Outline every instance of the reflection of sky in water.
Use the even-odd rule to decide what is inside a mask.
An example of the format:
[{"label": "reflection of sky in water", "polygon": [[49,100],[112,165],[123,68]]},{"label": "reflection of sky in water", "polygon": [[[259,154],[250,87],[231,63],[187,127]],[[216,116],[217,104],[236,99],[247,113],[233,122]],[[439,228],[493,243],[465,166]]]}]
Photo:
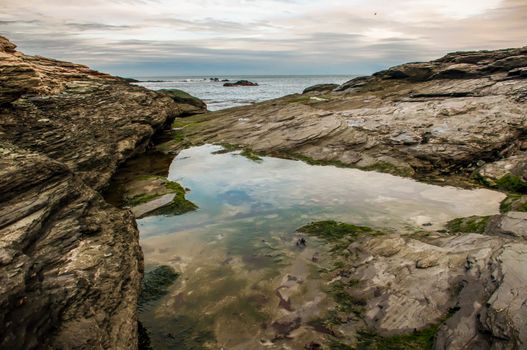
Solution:
[{"label": "reflection of sky in water", "polygon": [[200,207],[198,211],[175,217],[148,217],[139,221],[143,236],[171,233],[188,228],[211,225],[227,225],[232,222],[258,217],[269,221],[268,229],[276,228],[293,230],[300,225],[316,219],[331,218],[354,223],[383,227],[400,227],[405,224],[418,225],[431,222],[436,228],[451,218],[473,215],[486,215],[496,213],[503,194],[483,189],[468,190],[430,185],[386,174],[325,166],[312,166],[302,162],[267,157],[261,162],[255,162],[240,156],[238,152],[223,154],[212,154],[219,146],[206,145],[182,151],[171,165],[169,177],[192,190],[186,196]]}]

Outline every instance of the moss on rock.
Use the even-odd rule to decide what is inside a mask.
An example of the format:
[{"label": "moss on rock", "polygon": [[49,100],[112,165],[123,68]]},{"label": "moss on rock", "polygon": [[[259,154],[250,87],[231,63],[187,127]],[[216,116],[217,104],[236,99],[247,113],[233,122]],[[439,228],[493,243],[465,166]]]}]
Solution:
[{"label": "moss on rock", "polygon": [[507,174],[496,181],[496,187],[503,190],[518,193],[527,193],[527,182],[520,177],[512,174]]},{"label": "moss on rock", "polygon": [[179,275],[171,266],[161,265],[150,271],[145,274],[142,283],[142,290],[138,302],[140,309],[146,304],[158,300],[168,293],[169,287],[175,282]]},{"label": "moss on rock", "polygon": [[173,194],[175,195],[171,202],[150,212],[149,215],[179,215],[199,208],[193,203],[185,198],[186,191],[181,185],[176,182],[171,181],[161,176],[156,176],[147,175],[141,176],[126,185],[129,195],[125,197],[126,205],[133,207],[142,204],[147,203],[166,194]]},{"label": "moss on rock", "polygon": [[519,194],[508,194],[506,198],[500,203],[500,212],[505,213],[510,211],[514,211],[527,212],[527,196]]},{"label": "moss on rock", "polygon": [[434,325],[424,329],[412,332],[413,333],[383,337],[378,335],[365,332],[359,333],[358,339],[357,350],[417,350],[428,350],[433,348],[435,338],[439,325]]},{"label": "moss on rock", "polygon": [[342,238],[356,238],[359,234],[368,233],[372,233],[375,231],[368,227],[353,225],[354,224],[343,223],[332,220],[327,220],[325,221],[313,222],[298,229],[297,231],[316,236],[323,239],[333,241],[338,240]]},{"label": "moss on rock", "polygon": [[462,218],[457,218],[452,220],[448,222],[446,226],[449,231],[453,233],[484,233],[488,223],[490,219],[490,216],[472,216],[468,217]]}]

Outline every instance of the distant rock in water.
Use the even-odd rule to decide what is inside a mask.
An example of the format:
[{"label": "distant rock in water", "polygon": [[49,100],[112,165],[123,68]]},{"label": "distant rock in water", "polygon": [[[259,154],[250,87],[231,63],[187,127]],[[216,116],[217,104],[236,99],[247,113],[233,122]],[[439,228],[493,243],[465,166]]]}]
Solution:
[{"label": "distant rock in water", "polygon": [[205,102],[198,98],[178,89],[162,89],[157,91],[165,94],[169,96],[177,103],[178,103],[183,110],[183,116],[188,116],[196,114],[207,113],[207,106]]},{"label": "distant rock in water", "polygon": [[229,87],[248,86],[258,86],[258,84],[247,80],[239,80],[239,81],[232,83],[226,83],[222,86]]},{"label": "distant rock in water", "polygon": [[303,95],[304,94],[311,92],[329,92],[335,89],[340,85],[336,84],[319,84],[317,85],[311,86],[307,88],[303,91]]}]

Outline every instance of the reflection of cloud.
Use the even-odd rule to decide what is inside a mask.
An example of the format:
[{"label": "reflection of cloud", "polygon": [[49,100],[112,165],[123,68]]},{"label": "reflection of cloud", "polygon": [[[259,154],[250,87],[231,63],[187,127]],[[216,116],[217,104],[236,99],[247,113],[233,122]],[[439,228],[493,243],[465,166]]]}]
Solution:
[{"label": "reflection of cloud", "polygon": [[149,74],[270,73],[365,73],[406,61],[431,59],[453,50],[511,47],[525,45],[525,34],[527,30],[527,3],[523,0],[403,0],[388,2],[381,0],[357,0],[352,3],[339,0],[199,0],[190,2],[162,0],[94,0],[88,3],[65,0],[33,0],[27,3],[16,0],[2,0],[0,4],[0,32],[13,39],[23,51],[90,64],[98,68],[120,74],[142,73]]},{"label": "reflection of cloud", "polygon": [[219,194],[219,199],[221,202],[225,202],[227,204],[235,206],[240,206],[246,204],[254,200],[244,191],[242,190],[230,190],[223,193]]}]

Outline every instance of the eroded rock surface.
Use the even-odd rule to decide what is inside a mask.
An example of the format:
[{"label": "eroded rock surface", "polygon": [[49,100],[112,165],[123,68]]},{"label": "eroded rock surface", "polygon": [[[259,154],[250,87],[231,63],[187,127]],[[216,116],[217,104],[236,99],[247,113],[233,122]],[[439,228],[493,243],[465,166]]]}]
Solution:
[{"label": "eroded rock surface", "polygon": [[527,281],[527,273],[524,269],[527,245],[524,241],[492,232],[488,234],[465,233],[453,235],[442,232],[412,234],[380,233],[351,225],[341,224],[350,232],[343,232],[336,241],[335,230],[329,231],[326,224],[322,222],[308,225],[313,228],[306,232],[322,237],[326,236],[334,245],[335,258],[341,259],[337,269],[329,272],[328,284],[337,305],[336,309],[328,311],[324,319],[317,323],[324,325],[324,333],[332,335],[334,343],[349,344],[352,348],[397,349],[520,349],[526,345],[527,293],[523,287]]},{"label": "eroded rock surface", "polygon": [[462,218],[452,223],[448,230],[415,234],[387,233],[380,235],[354,233],[347,238],[355,241],[350,245],[339,241],[335,247],[341,251],[335,257],[340,266],[328,278],[337,307],[314,327],[334,338],[330,341],[360,348],[519,349],[526,348],[527,293],[524,287],[527,283],[525,270],[527,222],[523,193],[527,192],[526,157],[527,103],[527,48],[492,51],[453,53],[432,62],[404,64],[370,76],[356,78],[332,90],[328,87],[314,88],[302,95],[293,95],[249,106],[233,108],[176,122],[177,135],[163,147],[165,152],[192,144],[216,143],[264,154],[300,159],[312,163],[349,166],[453,184],[479,183],[509,192],[509,197],[502,204],[502,214],[489,217]]},{"label": "eroded rock surface", "polygon": [[64,349],[132,349],[137,348],[137,328],[136,307],[142,273],[142,255],[138,242],[138,231],[131,213],[108,205],[97,192],[106,185],[120,163],[145,149],[153,134],[181,113],[181,109],[170,97],[131,85],[122,79],[97,72],[81,65],[21,54],[6,38],[0,37],[0,316],[0,348],[13,349],[53,348]]},{"label": "eroded rock surface", "polygon": [[[335,163],[366,169],[372,169],[420,178],[432,176],[438,178],[457,175],[465,177],[487,164],[513,156],[514,162],[498,163],[497,167],[505,166],[516,174],[523,174],[525,150],[527,79],[517,72],[527,66],[527,48],[450,54],[436,61],[401,65],[368,77],[356,78],[340,86],[331,93],[323,90],[319,98],[315,90],[306,95],[294,95],[254,105],[215,112],[180,125],[187,136],[197,142],[210,142],[234,144],[271,154]],[[490,166],[486,165],[486,173],[490,175]]]}]

